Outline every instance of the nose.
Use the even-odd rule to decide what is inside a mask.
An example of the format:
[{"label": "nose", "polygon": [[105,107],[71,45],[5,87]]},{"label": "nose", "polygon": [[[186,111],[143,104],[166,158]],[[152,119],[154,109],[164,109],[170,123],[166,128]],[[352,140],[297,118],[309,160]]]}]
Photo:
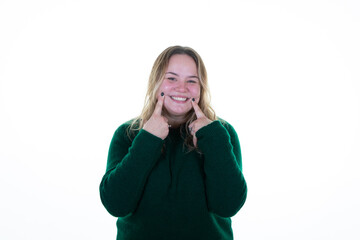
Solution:
[{"label": "nose", "polygon": [[175,89],[180,92],[186,92],[187,88],[186,83],[185,81],[178,81],[176,86]]}]

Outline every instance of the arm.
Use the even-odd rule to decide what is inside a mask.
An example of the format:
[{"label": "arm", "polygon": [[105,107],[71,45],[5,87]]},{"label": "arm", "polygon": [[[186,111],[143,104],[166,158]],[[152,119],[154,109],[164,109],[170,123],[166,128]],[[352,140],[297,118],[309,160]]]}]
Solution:
[{"label": "arm", "polygon": [[161,139],[144,130],[140,130],[136,137],[131,142],[126,134],[126,129],[128,125],[124,124],[118,128],[114,135],[110,145],[108,156],[106,173],[102,179],[100,186],[100,195],[102,203],[110,214],[117,217],[123,217],[135,211],[142,194],[148,176],[160,156],[163,142]]},{"label": "arm", "polygon": [[237,134],[231,125],[227,123],[222,124],[220,121],[215,121],[210,124],[200,129],[196,132],[197,142],[198,146],[204,155],[204,166],[206,191],[208,207],[210,211],[222,217],[230,217],[234,215],[238,212],[245,202],[247,194],[247,186],[242,171],[241,151]]}]

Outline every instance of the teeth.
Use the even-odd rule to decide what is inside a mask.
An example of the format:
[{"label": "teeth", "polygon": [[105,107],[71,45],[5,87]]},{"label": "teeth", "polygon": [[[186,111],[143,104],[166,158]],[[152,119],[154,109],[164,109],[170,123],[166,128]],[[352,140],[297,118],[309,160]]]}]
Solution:
[{"label": "teeth", "polygon": [[187,99],[188,98],[176,97],[170,97],[173,99],[179,101],[186,101]]}]

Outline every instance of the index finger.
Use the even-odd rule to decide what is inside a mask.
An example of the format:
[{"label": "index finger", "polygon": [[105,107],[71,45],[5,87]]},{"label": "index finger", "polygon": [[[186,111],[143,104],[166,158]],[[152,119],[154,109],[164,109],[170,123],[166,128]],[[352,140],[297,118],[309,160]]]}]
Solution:
[{"label": "index finger", "polygon": [[198,105],[195,101],[191,101],[192,103],[192,105],[194,109],[195,113],[197,117],[197,118],[201,118],[205,116],[204,114]]},{"label": "index finger", "polygon": [[158,99],[157,103],[154,110],[154,114],[161,115],[162,111],[162,110],[164,99],[165,96],[159,96]]}]

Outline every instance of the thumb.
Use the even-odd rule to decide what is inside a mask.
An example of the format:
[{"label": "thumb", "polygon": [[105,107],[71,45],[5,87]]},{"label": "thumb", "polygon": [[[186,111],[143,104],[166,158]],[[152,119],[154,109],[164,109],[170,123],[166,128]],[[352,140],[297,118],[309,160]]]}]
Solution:
[{"label": "thumb", "polygon": [[154,114],[158,115],[160,116],[162,112],[162,110],[164,99],[165,97],[163,92],[162,91],[161,96],[158,97],[158,100],[154,110]]},{"label": "thumb", "polygon": [[191,102],[194,109],[196,115],[198,119],[203,117],[205,116],[204,114],[198,105],[195,101],[194,97]]},{"label": "thumb", "polygon": [[197,140],[196,136],[193,136],[193,141],[194,147],[197,147]]}]

